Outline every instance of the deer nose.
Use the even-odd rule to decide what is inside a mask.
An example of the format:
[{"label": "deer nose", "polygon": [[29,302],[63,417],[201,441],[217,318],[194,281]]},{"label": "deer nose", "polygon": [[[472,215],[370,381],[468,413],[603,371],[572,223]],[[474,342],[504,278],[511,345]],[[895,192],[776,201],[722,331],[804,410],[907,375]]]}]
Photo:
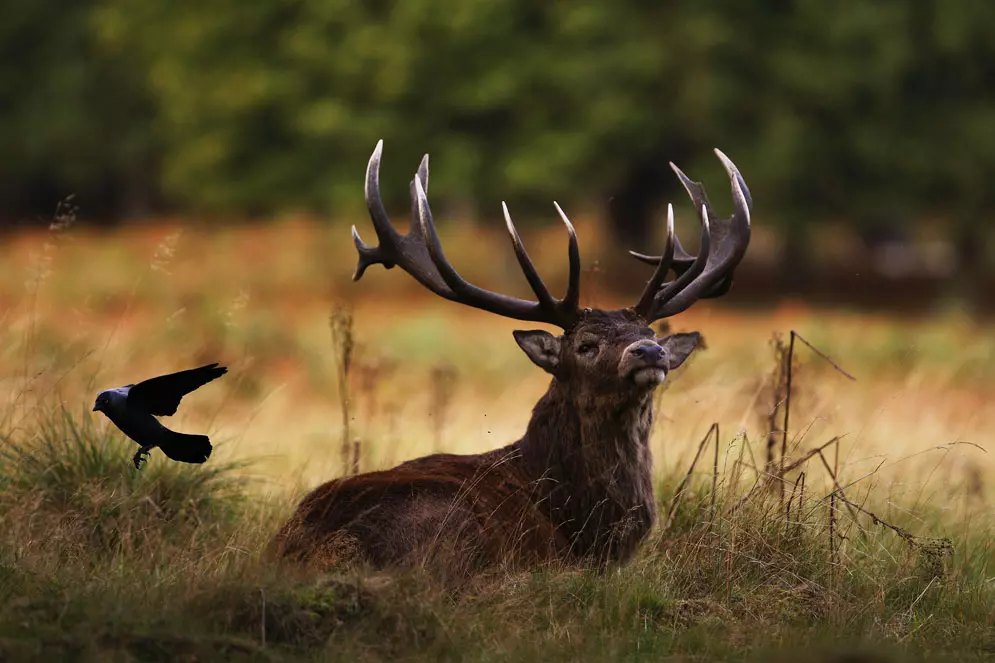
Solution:
[{"label": "deer nose", "polygon": [[639,359],[649,363],[657,363],[661,359],[663,352],[663,348],[656,343],[651,342],[642,344],[630,349],[630,353]]}]

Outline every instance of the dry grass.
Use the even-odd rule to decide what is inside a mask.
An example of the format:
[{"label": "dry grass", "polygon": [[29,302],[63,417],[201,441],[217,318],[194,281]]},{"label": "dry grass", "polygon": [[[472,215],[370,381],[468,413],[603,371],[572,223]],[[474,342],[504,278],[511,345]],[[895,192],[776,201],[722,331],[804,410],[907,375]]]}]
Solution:
[{"label": "dry grass", "polygon": [[[354,437],[363,438],[370,467],[425,453],[437,437],[432,390],[423,388],[440,366],[452,366],[461,379],[448,407],[445,443],[451,451],[470,451],[502,444],[519,434],[546,382],[509,338],[516,323],[425,296],[401,272],[374,270],[358,284],[350,284],[353,252],[342,227],[318,227],[295,221],[237,231],[188,230],[178,237],[171,226],[131,230],[119,236],[70,235],[48,254],[47,275],[31,298],[24,281],[48,237],[24,236],[10,242],[0,278],[0,297],[5,313],[2,385],[10,400],[19,394],[24,376],[41,374],[31,387],[44,392],[58,380],[59,393],[70,402],[90,400],[93,387],[116,384],[200,361],[225,360],[233,371],[218,387],[189,399],[178,417],[181,426],[208,427],[223,443],[221,459],[266,458],[254,467],[262,474],[282,479],[299,473],[308,484],[340,471],[340,413],[336,365],[340,357],[329,341],[328,318],[336,301],[352,305],[356,338],[355,363],[393,362],[391,377],[372,388],[357,388],[352,401],[376,399],[378,412],[395,412],[406,433],[398,449],[385,449],[387,416],[367,417],[364,402],[354,402]],[[884,454],[893,460],[959,440],[983,442],[995,419],[995,408],[987,407],[995,387],[995,334],[955,315],[922,321],[885,319],[795,307],[737,313],[704,304],[673,321],[679,329],[701,329],[710,345],[663,396],[658,458],[666,465],[682,464],[712,422],[721,421],[729,433],[745,427],[756,441],[766,430],[755,414],[771,367],[767,345],[771,332],[795,329],[859,377],[854,385],[815,362],[804,348],[798,352],[806,380],[795,406],[793,437],[806,429],[808,442],[846,433],[841,462],[852,473]],[[479,259],[489,243],[455,235],[446,243],[469,278],[522,294],[525,288],[511,255]],[[539,249],[549,276],[562,272],[563,255]],[[984,454],[971,452],[956,464],[979,463],[983,477],[991,470]],[[603,294],[590,305],[617,306],[625,300]],[[529,242],[544,248],[548,242],[540,237]]]},{"label": "dry grass", "polygon": [[[556,571],[489,578],[474,596],[455,602],[422,578],[357,572],[322,580],[281,576],[256,560],[260,547],[301,492],[346,470],[383,468],[435,449],[474,453],[518,438],[547,381],[510,339],[518,324],[422,295],[400,271],[373,270],[358,284],[351,284],[352,250],[345,228],[290,220],[236,231],[150,226],[104,237],[66,229],[9,239],[0,280],[3,321],[0,358],[0,418],[9,445],[1,480],[8,503],[0,582],[14,603],[0,612],[0,624],[28,623],[28,632],[0,627],[0,655],[41,655],[24,638],[35,635],[63,656],[148,660],[181,651],[200,661],[220,657],[267,660],[302,655],[324,659],[440,658],[573,660],[672,655],[674,660],[739,659],[850,636],[859,645],[886,643],[908,652],[980,657],[995,638],[987,580],[995,546],[988,524],[995,474],[985,446],[995,425],[995,337],[991,329],[952,314],[925,320],[898,320],[801,308],[738,312],[704,304],[672,321],[676,330],[700,329],[710,346],[676,374],[663,395],[654,446],[663,514],[673,504],[673,518],[634,564],[606,578]],[[183,431],[208,431],[218,447],[207,467],[177,469],[156,458],[137,484],[129,471],[130,444],[88,411],[97,390],[208,361],[224,361],[232,370],[223,381],[186,399],[171,425]],[[787,483],[750,492],[769,470],[767,441],[784,385],[773,384],[769,335],[794,329],[858,377],[851,383],[805,347],[797,347],[789,429],[783,437]],[[527,291],[510,251],[499,260],[477,229],[446,237],[448,253],[469,279],[520,295]],[[553,288],[565,265],[561,236],[526,238]],[[621,305],[625,300],[605,287],[610,275],[588,271],[588,305]],[[350,352],[344,353],[342,314],[335,343],[329,337],[329,314],[343,301],[351,312]],[[706,434],[715,422],[720,425],[677,501],[672,498]],[[838,436],[840,440],[793,468],[794,460]],[[231,500],[230,480],[249,478],[235,493],[249,500]],[[933,539],[952,537],[954,556]],[[874,519],[899,527],[911,540]]]}]

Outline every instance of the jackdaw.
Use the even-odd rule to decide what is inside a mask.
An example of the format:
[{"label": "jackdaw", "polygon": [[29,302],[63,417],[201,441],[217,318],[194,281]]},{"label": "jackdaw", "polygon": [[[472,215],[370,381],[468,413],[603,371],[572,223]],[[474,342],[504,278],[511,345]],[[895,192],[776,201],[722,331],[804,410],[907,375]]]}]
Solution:
[{"label": "jackdaw", "polygon": [[228,369],[216,363],[149,379],[142,382],[103,391],[97,397],[92,411],[101,411],[123,432],[141,447],[133,459],[136,469],[140,469],[142,462],[146,460],[153,448],[159,447],[167,457],[173,460],[190,463],[204,463],[209,457],[213,448],[207,436],[179,433],[166,428],[154,417],[174,415],[183,396],[226,373]]}]

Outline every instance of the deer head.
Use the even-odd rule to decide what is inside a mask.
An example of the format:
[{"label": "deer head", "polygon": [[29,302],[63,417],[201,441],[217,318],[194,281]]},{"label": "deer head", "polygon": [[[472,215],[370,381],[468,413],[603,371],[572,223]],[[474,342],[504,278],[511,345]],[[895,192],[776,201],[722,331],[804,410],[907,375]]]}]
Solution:
[{"label": "deer head", "polygon": [[702,223],[699,255],[689,256],[675,236],[673,207],[668,205],[666,246],[660,257],[630,252],[637,259],[656,267],[636,305],[613,312],[579,307],[580,260],[577,236],[572,224],[558,204],[553,203],[568,232],[569,282],[563,299],[552,297],[525,249],[506,206],[502,203],[506,225],[518,261],[537,301],[528,301],[484,290],[463,280],[443,253],[427,198],[429,171],[428,154],[423,159],[410,186],[413,204],[411,229],[407,235],[400,235],[390,222],[379,195],[379,173],[383,143],[378,142],[367,167],[365,195],[380,246],[366,246],[353,226],[352,234],[360,258],[353,279],[360,279],[369,265],[399,266],[425,287],[445,299],[515,319],[556,325],[565,332],[559,337],[542,330],[514,331],[514,337],[527,356],[582,401],[625,400],[647,394],[686,359],[699,341],[698,333],[676,334],[658,339],[649,324],[683,311],[699,299],[717,297],[729,291],[734,270],[745,253],[750,237],[750,193],[736,166],[719,150],[714,150],[730,177],[735,213],[725,221],[716,218],[701,184],[691,180],[675,165],[670,163],[691,199]]}]

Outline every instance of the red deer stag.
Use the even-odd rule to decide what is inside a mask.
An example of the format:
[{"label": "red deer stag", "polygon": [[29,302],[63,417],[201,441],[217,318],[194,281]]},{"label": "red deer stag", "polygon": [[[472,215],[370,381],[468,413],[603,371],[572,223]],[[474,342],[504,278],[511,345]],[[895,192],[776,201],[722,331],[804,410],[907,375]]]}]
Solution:
[{"label": "red deer stag", "polygon": [[751,196],[736,166],[721,151],[715,151],[730,176],[735,214],[723,221],[715,218],[702,186],[671,165],[699,213],[702,231],[698,256],[687,255],[674,235],[673,207],[668,206],[666,246],[662,256],[631,255],[656,267],[636,306],[619,310],[599,310],[579,307],[580,260],[576,233],[564,212],[555,205],[569,236],[569,281],[564,299],[553,298],[535,268],[505,207],[504,216],[517,259],[538,301],[527,301],[491,292],[466,282],[446,260],[426,197],[429,169],[426,154],[411,185],[413,223],[407,236],[396,232],[378,195],[382,140],[369,160],[364,193],[380,246],[367,246],[352,228],[359,259],[354,281],[371,265],[399,266],[426,288],[445,299],[515,319],[559,326],[565,333],[557,337],[545,331],[514,331],[514,338],[530,360],[552,376],[548,390],[535,406],[524,437],[506,447],[477,455],[437,454],[408,461],[392,469],[336,479],[311,491],[272,542],[278,556],[319,566],[353,555],[377,567],[418,563],[445,553],[469,570],[500,561],[527,565],[550,561],[598,567],[627,560],[655,522],[655,506],[649,438],[653,417],[651,392],[688,357],[700,339],[698,333],[681,333],[658,338],[648,324],[684,311],[699,299],[724,295],[749,243]]}]

